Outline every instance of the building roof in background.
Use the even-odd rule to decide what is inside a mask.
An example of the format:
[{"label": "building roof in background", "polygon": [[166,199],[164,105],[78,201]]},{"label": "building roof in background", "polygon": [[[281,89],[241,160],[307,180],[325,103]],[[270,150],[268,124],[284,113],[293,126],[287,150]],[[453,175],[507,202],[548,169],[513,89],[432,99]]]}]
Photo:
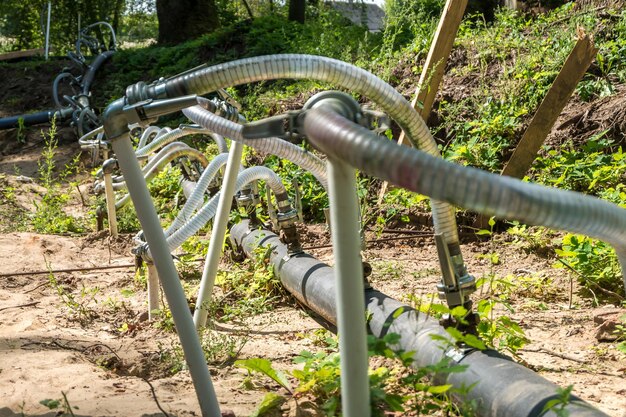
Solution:
[{"label": "building roof in background", "polygon": [[371,32],[377,32],[382,30],[384,25],[385,12],[383,11],[384,0],[345,0],[341,1],[331,0],[326,2],[341,14],[357,25],[366,25]]}]

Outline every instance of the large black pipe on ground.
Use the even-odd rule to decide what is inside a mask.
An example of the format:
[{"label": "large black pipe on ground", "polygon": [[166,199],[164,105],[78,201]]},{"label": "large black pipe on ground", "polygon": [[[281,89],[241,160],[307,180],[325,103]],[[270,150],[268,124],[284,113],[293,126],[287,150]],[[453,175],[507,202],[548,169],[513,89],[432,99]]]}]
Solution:
[{"label": "large black pipe on ground", "polygon": [[60,110],[48,110],[35,113],[21,115],[19,116],[13,116],[4,118],[0,118],[0,130],[15,128],[22,126],[30,126],[45,123],[50,123],[54,118],[58,122],[64,121],[70,118],[73,111],[72,109],[65,108]]},{"label": "large black pipe on ground", "polygon": [[[450,384],[464,394],[455,394],[454,401],[466,404],[473,404],[477,415],[488,417],[509,417],[558,416],[554,411],[543,412],[547,403],[558,398],[559,387],[510,359],[492,350],[463,352],[453,348],[444,348],[441,341],[434,341],[432,335],[446,337],[453,347],[454,341],[435,319],[423,314],[374,289],[365,289],[366,307],[370,316],[368,324],[370,333],[378,337],[391,333],[400,334],[400,340],[395,349],[414,353],[414,366],[419,367],[437,364],[447,356],[455,363],[466,367],[464,372],[433,376],[437,384]],[[304,304],[331,323],[336,323],[334,272],[331,267],[307,254],[288,256],[286,247],[275,234],[266,230],[250,230],[248,221],[244,221],[231,228],[231,240],[235,246],[242,249],[248,257],[254,257],[256,248],[270,245],[273,249],[270,256],[275,272],[288,291]],[[570,417],[607,417],[607,415],[575,396],[571,396],[564,408]]]}]

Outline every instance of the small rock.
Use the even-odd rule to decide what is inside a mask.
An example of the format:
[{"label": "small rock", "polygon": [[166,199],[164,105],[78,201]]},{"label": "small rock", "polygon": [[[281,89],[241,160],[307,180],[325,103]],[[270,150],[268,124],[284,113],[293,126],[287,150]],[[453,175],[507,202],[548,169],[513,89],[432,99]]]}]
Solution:
[{"label": "small rock", "polygon": [[595,329],[595,339],[602,342],[612,342],[617,340],[619,336],[616,332],[617,328],[617,325],[621,323],[621,317],[626,313],[625,309],[609,308],[595,310],[593,319],[595,324],[599,324]]},{"label": "small rock", "polygon": [[26,183],[32,183],[35,181],[31,178],[23,175],[18,175],[20,176],[15,177],[15,179],[17,182]]},{"label": "small rock", "polygon": [[235,413],[231,410],[222,410],[221,412],[221,416],[224,417],[236,417]]},{"label": "small rock", "polygon": [[143,322],[147,321],[149,317],[149,313],[146,311],[145,311],[138,316],[138,320],[139,322]]},{"label": "small rock", "polygon": [[626,314],[626,310],[624,309],[615,308],[611,307],[601,308],[594,310],[593,315],[593,322],[599,325],[603,323],[608,320],[618,320],[622,315]]},{"label": "small rock", "polygon": [[615,333],[617,321],[606,320],[602,325],[595,327],[595,337],[597,341],[604,342],[612,342],[618,339],[618,334]]}]

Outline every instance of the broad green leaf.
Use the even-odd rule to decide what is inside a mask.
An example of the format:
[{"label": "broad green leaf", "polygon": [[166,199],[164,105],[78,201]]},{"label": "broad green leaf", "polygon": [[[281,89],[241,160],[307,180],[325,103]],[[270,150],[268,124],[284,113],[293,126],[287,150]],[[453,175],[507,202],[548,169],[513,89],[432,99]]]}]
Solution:
[{"label": "broad green leaf", "polygon": [[546,412],[550,410],[560,403],[561,402],[560,399],[555,399],[548,401],[545,405],[542,411],[542,412]]},{"label": "broad green leaf", "polygon": [[404,407],[404,403],[406,400],[406,398],[402,396],[393,394],[387,394],[384,399],[385,403],[388,405],[392,412],[393,411],[399,412],[403,412],[405,411]]},{"label": "broad green leaf", "polygon": [[53,410],[59,407],[61,403],[60,400],[44,399],[45,400],[41,400],[40,403],[41,404],[47,407],[52,410]]},{"label": "broad green leaf", "polygon": [[405,310],[404,307],[399,307],[401,308],[396,309],[393,313],[392,317],[395,319],[397,318],[404,313]]},{"label": "broad green leaf", "polygon": [[271,410],[275,409],[281,405],[285,402],[285,398],[281,395],[270,392],[264,396],[261,402],[257,407],[250,417],[261,417]]},{"label": "broad green leaf", "polygon": [[464,335],[463,341],[469,346],[481,350],[485,350],[486,346],[482,340],[480,340],[477,336],[470,334],[466,334],[468,335]]},{"label": "broad green leaf", "polygon": [[285,374],[280,371],[274,369],[270,361],[266,359],[258,358],[253,358],[245,360],[237,360],[234,365],[252,372],[257,372],[267,376],[291,392],[292,390],[291,386]]},{"label": "broad green leaf", "polygon": [[446,392],[453,386],[450,384],[445,384],[447,385],[430,386],[427,390],[429,393],[436,394],[441,394]]}]

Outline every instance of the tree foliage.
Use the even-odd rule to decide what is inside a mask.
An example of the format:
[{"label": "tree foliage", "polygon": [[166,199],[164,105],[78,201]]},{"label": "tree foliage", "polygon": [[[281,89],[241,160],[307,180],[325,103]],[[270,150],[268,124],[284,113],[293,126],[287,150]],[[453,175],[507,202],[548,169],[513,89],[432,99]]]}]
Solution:
[{"label": "tree foliage", "polygon": [[217,7],[214,0],[157,0],[156,5],[159,24],[159,35],[158,39],[159,43],[164,43],[173,44],[196,38],[206,33],[212,32],[220,26]]},{"label": "tree foliage", "polygon": [[[126,2],[122,0],[56,0],[52,2],[50,36],[50,45],[56,49],[56,53],[60,55],[64,54],[66,50],[72,48],[77,39],[79,27],[79,18],[81,27],[100,21],[108,21],[116,31],[119,27]],[[0,35],[11,39],[11,49],[16,50],[39,47],[43,47],[45,40],[45,30],[48,0],[1,0],[0,5]]]}]

